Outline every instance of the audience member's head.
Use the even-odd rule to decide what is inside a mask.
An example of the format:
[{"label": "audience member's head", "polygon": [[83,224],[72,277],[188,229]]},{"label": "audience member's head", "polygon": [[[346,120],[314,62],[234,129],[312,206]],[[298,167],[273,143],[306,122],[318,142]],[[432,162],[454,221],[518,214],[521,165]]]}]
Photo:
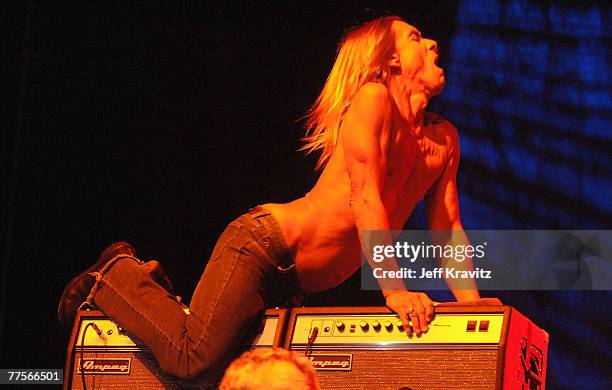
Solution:
[{"label": "audience member's head", "polygon": [[292,351],[280,348],[260,348],[243,353],[240,357],[233,361],[227,369],[224,375],[219,388],[221,390],[320,390],[316,373],[310,361]]}]

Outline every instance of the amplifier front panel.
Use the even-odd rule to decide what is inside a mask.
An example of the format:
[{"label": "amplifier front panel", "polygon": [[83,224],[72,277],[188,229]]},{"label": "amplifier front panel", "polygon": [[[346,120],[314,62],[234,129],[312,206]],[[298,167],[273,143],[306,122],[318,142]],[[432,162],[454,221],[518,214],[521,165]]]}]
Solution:
[{"label": "amplifier front panel", "polygon": [[[192,385],[163,373],[153,356],[140,340],[129,334],[99,311],[83,311],[78,313],[68,348],[65,370],[65,380],[64,389],[82,389],[81,360],[81,353],[85,352],[83,364],[87,389],[126,389],[130,388],[147,389],[161,389],[168,390],[192,388]],[[270,309],[265,312],[260,324],[253,329],[253,340],[250,344],[251,348],[282,346],[288,318],[288,309]]]},{"label": "amplifier front panel", "polygon": [[349,351],[342,349],[330,349],[324,351],[318,350],[309,355],[314,364],[316,360],[334,359],[334,354],[339,358],[344,355],[351,354],[351,370],[317,370],[322,389],[348,389],[386,390],[411,389],[427,390],[460,389],[488,390],[496,388],[498,351],[494,349],[480,350],[461,350],[457,349],[449,350],[359,350]]},{"label": "amplifier front panel", "polygon": [[408,335],[397,315],[385,308],[363,307],[341,308],[301,308],[293,310],[285,346],[308,357],[317,371],[322,389],[345,389],[349,388],[373,390],[482,389],[499,389],[503,366],[503,343],[507,316],[504,308],[469,310],[436,309],[436,318],[429,325],[429,331],[420,336]]},{"label": "amplifier front panel", "polygon": [[[87,347],[132,347],[136,349],[144,346],[139,340],[129,335],[119,326],[108,318],[88,318],[83,320],[76,337],[74,345],[79,348],[82,344]],[[90,323],[96,325],[100,332],[99,335],[92,326],[86,327]]]},{"label": "amplifier front panel", "polygon": [[[107,352],[90,352],[85,349],[84,360],[86,389],[123,389],[127,388],[161,390],[176,390],[183,389],[182,382],[161,372],[151,353],[147,351],[121,351],[110,347]],[[80,366],[81,362],[80,347],[74,355],[70,389],[83,389]]]},{"label": "amplifier front panel", "polygon": [[428,333],[423,333],[420,337],[408,336],[397,316],[393,314],[365,315],[315,315],[301,314],[296,317],[295,325],[291,341],[292,346],[306,346],[316,330],[312,346],[329,345],[368,345],[374,347],[381,346],[387,349],[395,345],[402,346],[463,345],[497,345],[500,340],[504,317],[503,314],[437,314],[435,319],[430,323]]}]

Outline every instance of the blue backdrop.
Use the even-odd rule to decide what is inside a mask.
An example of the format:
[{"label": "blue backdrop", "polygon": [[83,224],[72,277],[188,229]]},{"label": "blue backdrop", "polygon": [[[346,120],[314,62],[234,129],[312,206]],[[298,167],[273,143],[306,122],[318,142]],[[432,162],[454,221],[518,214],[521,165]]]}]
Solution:
[{"label": "blue backdrop", "polygon": [[[447,75],[447,87],[435,104],[436,109],[456,124],[461,134],[461,166],[458,178],[462,216],[465,228],[480,229],[542,228],[551,229],[610,229],[612,221],[612,166],[610,156],[612,148],[612,86],[610,78],[611,52],[610,8],[598,2],[539,2],[520,0],[463,0],[457,5],[456,30],[450,41]],[[551,334],[548,388],[611,388],[612,338],[607,324],[612,316],[610,291],[598,292],[544,292],[520,293],[498,292],[504,301],[520,308]]]}]

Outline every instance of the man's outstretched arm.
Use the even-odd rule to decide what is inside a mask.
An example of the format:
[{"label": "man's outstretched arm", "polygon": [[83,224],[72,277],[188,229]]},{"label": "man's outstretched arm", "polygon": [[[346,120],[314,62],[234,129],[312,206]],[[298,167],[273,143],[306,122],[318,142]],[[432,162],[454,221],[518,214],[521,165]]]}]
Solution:
[{"label": "man's outstretched arm", "polygon": [[[443,245],[447,244],[454,245],[469,245],[469,241],[463,230],[460,216],[456,183],[456,178],[460,156],[459,138],[457,130],[450,122],[445,121],[442,125],[450,150],[450,156],[447,165],[435,185],[431,188],[426,197],[426,206],[430,230],[437,231],[452,231],[448,242],[437,243]],[[447,278],[446,282],[458,301],[468,301],[478,299],[479,295],[475,281],[468,279],[456,280]],[[444,268],[451,262],[456,270],[473,270],[472,258],[466,258],[463,262],[458,262],[453,259],[440,259]]]},{"label": "man's outstretched arm", "polygon": [[[343,144],[346,165],[350,180],[350,200],[363,252],[370,264],[392,271],[399,269],[395,258],[388,258],[381,263],[373,263],[372,250],[374,245],[391,245],[390,233],[373,243],[363,234],[367,231],[380,231],[389,232],[389,222],[387,212],[382,201],[382,191],[385,182],[389,144],[391,140],[391,99],[385,86],[374,83],[368,83],[362,87],[355,96],[345,117],[340,136]],[[409,331],[409,316],[412,321],[413,328],[417,335],[428,329],[428,324],[433,318],[433,303],[425,293],[407,291],[401,279],[383,278],[379,282],[388,306],[400,316],[406,330]]]}]

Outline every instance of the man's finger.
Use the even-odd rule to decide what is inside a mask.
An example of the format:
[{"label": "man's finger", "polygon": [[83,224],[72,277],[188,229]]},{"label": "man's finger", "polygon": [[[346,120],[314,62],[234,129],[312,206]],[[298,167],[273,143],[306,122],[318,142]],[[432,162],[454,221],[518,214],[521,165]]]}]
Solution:
[{"label": "man's finger", "polygon": [[415,309],[415,311],[418,317],[420,326],[422,332],[427,332],[428,330],[428,322],[426,318],[426,311],[422,304],[419,304]]},{"label": "man's finger", "polygon": [[435,314],[434,304],[431,300],[427,299],[426,302],[423,303],[426,311],[426,315],[427,321],[428,323],[434,320]]},{"label": "man's finger", "polygon": [[[405,329],[409,332],[410,332],[409,319],[408,321],[408,316],[405,310],[399,310],[398,313],[401,321]],[[410,335],[412,334],[408,333],[408,336],[412,336]]]},{"label": "man's finger", "polygon": [[416,334],[418,336],[422,333],[420,319],[419,321],[419,316],[415,310],[414,308],[410,308],[409,311],[409,316],[412,322],[412,328],[413,330]]}]

